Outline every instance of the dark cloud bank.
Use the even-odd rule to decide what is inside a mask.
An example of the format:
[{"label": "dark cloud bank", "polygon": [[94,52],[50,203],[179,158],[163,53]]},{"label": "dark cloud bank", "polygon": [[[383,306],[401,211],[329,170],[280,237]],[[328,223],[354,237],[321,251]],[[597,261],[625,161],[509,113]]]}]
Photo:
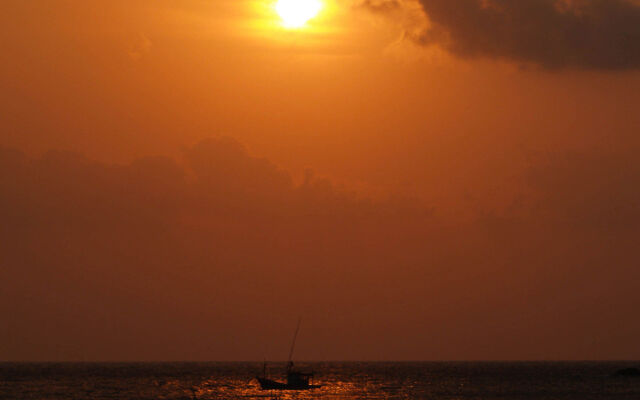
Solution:
[{"label": "dark cloud bank", "polygon": [[[640,3],[632,0],[419,0],[430,22],[430,27],[415,37],[418,42],[424,44],[439,43],[456,55],[469,58],[480,57],[502,58],[519,62],[536,64],[549,68],[571,67],[585,69],[622,70],[640,68]],[[390,0],[385,8],[379,3],[374,3],[376,10],[389,9],[400,2]]]},{"label": "dark cloud bank", "polygon": [[640,166],[632,158],[550,157],[534,165],[523,179],[523,201],[511,210],[480,211],[472,222],[449,222],[418,202],[398,199],[385,201],[359,199],[333,187],[329,181],[308,176],[305,182],[296,186],[288,174],[264,159],[250,157],[242,146],[231,139],[211,139],[199,143],[186,151],[184,162],[162,157],[143,158],[125,166],[94,162],[74,153],[52,152],[34,160],[15,150],[0,150],[0,312],[4,319],[0,333],[0,355],[9,360],[40,359],[241,359],[280,358],[285,355],[290,326],[298,314],[305,315],[306,333],[299,346],[302,359],[637,358],[640,329],[635,305],[640,304],[637,240],[640,235]]}]

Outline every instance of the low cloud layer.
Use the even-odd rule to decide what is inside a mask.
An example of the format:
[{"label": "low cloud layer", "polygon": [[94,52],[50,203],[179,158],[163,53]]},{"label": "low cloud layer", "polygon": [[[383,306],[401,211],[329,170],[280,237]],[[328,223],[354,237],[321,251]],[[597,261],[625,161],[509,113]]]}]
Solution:
[{"label": "low cloud layer", "polygon": [[633,157],[550,156],[535,163],[521,181],[521,200],[508,209],[481,209],[470,222],[452,222],[421,202],[403,199],[380,201],[356,197],[309,173],[301,184],[268,160],[251,156],[243,146],[230,138],[208,139],[187,149],[183,160],[150,156],[122,166],[95,162],[75,153],[54,151],[34,159],[14,150],[0,150],[0,312],[4,318],[0,336],[0,352],[7,360],[157,359],[194,360],[282,358],[286,354],[291,323],[303,314],[306,332],[300,343],[299,357],[311,359],[424,359],[639,358],[636,343],[640,328],[636,315],[638,271],[637,239],[640,235],[640,167]]},{"label": "low cloud layer", "polygon": [[[640,65],[640,5],[632,0],[418,0],[429,21],[429,27],[412,37],[423,45],[439,44],[455,55],[466,58],[487,57],[540,65],[546,68],[568,68],[614,70],[637,69]],[[364,3],[377,11],[394,8],[400,3],[396,0],[386,2],[370,2]]]}]

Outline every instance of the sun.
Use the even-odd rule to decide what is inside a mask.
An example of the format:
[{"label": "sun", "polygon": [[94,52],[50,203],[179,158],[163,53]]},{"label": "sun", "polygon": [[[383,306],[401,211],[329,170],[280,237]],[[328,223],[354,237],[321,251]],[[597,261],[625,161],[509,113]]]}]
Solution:
[{"label": "sun", "polygon": [[301,28],[311,19],[315,17],[320,11],[322,9],[323,5],[321,0],[278,0],[274,8],[282,20],[283,27],[292,28]]}]

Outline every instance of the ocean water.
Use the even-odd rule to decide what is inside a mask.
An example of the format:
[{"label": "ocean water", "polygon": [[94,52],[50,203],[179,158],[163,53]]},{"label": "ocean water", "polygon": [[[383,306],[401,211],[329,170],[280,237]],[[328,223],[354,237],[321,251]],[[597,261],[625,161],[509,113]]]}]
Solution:
[{"label": "ocean water", "polygon": [[[427,399],[458,400],[485,399],[515,400],[519,399],[538,400],[640,399],[640,378],[618,378],[611,376],[617,369],[640,366],[640,362],[524,362],[512,363],[490,362],[352,363],[298,363],[297,367],[316,372],[314,383],[323,384],[322,388],[304,392],[277,392],[261,391],[254,377],[262,374],[262,363],[0,363],[0,399],[57,399],[245,399],[333,399]],[[285,364],[269,364],[269,374],[272,379],[283,378]]]}]

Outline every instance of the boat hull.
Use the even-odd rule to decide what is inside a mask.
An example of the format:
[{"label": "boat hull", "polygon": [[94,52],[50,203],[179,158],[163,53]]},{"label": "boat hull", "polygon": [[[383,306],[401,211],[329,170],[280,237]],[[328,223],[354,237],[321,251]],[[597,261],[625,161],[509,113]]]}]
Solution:
[{"label": "boat hull", "polygon": [[258,377],[257,379],[259,382],[262,390],[295,390],[299,391],[304,390],[309,390],[319,388],[321,387],[321,385],[301,384],[294,384],[284,383],[276,381],[270,379],[262,378]]}]

